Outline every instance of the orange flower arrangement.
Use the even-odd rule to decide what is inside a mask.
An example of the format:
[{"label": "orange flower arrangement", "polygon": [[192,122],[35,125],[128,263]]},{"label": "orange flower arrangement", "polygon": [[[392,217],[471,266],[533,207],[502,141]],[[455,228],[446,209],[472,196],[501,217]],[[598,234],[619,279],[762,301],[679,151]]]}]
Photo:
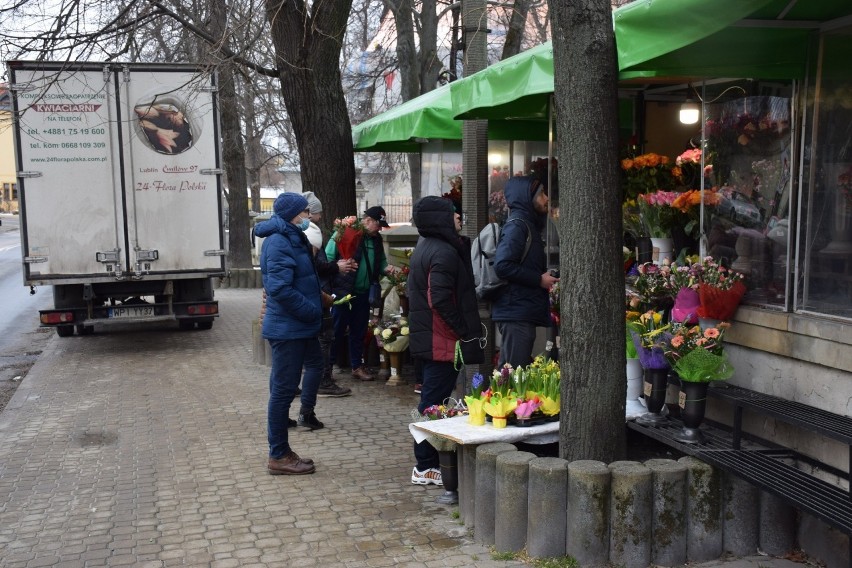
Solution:
[{"label": "orange flower arrangement", "polygon": [[[700,205],[701,201],[702,190],[690,190],[680,194],[672,203],[672,207],[676,208],[687,214],[692,208]],[[720,204],[721,198],[716,188],[712,188],[708,190],[703,190],[704,196],[704,202],[706,206],[714,206]]]},{"label": "orange flower arrangement", "polygon": [[634,157],[623,159],[620,164],[624,177],[624,199],[635,199],[638,195],[660,190],[670,190],[676,188],[676,179],[673,174],[673,168],[668,157],[653,153],[648,153]]}]

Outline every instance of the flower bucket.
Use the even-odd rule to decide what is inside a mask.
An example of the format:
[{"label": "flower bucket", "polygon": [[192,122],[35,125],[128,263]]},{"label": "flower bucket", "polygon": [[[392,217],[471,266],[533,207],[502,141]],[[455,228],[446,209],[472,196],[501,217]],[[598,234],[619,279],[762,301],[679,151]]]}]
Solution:
[{"label": "flower bucket", "polygon": [[484,401],[478,398],[467,396],[465,400],[468,410],[468,423],[475,426],[481,426],[485,424],[486,418],[486,414],[483,407]]},{"label": "flower bucket", "polygon": [[494,428],[506,428],[507,424],[507,418],[505,417],[493,417],[492,419],[492,423]]},{"label": "flower bucket", "polygon": [[665,259],[672,260],[673,238],[659,238],[651,237],[652,251],[652,261],[654,264],[661,265]]},{"label": "flower bucket", "polygon": [[637,400],[642,393],[643,383],[643,370],[640,362],[638,358],[627,358],[626,363],[627,393],[626,401]]}]

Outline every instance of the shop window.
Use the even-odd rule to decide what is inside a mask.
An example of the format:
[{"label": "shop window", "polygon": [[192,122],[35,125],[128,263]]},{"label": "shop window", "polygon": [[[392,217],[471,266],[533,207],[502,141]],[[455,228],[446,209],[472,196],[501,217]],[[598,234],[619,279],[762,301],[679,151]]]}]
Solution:
[{"label": "shop window", "polygon": [[723,86],[738,93],[768,92],[772,94],[755,96],[740,96],[726,101],[706,105],[706,124],[705,187],[713,188],[712,205],[705,208],[705,230],[708,253],[733,269],[745,274],[748,288],[744,303],[782,307],[786,305],[792,182],[793,148],[792,127],[792,88],[788,85]]},{"label": "shop window", "polygon": [[808,94],[804,143],[809,151],[805,153],[802,178],[803,191],[798,244],[799,275],[796,281],[796,310],[852,319],[852,71],[848,64],[852,55],[852,27],[820,37],[820,52],[822,56],[815,66],[812,80],[814,87]]}]

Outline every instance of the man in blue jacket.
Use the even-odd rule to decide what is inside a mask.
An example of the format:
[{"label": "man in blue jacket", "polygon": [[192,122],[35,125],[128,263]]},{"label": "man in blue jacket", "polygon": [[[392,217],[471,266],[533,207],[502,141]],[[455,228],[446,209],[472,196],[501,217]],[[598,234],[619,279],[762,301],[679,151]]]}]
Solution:
[{"label": "man in blue jacket", "polygon": [[[532,362],[532,351],[535,340],[537,326],[547,327],[551,325],[549,294],[550,287],[560,280],[548,272],[545,248],[541,235],[547,221],[548,199],[545,186],[534,176],[515,176],[508,181],[504,192],[507,204],[510,210],[507,222],[503,226],[495,256],[494,269],[497,276],[509,283],[500,290],[498,297],[492,303],[492,318],[498,326],[502,339],[498,367],[508,363],[514,367],[525,366]],[[527,256],[523,256],[528,236],[532,235]]]},{"label": "man in blue jacket", "polygon": [[270,377],[270,396],[268,406],[268,436],[269,448],[268,473],[275,475],[296,475],[309,474],[315,471],[313,460],[300,458],[290,447],[288,441],[288,424],[289,410],[301,378],[303,382],[302,405],[299,415],[299,423],[309,423],[316,420],[314,413],[317,389],[323,372],[324,360],[318,337],[321,328],[323,304],[331,304],[331,297],[323,297],[307,238],[303,231],[309,225],[310,212],[307,200],[301,194],[283,193],[274,202],[274,217],[256,225],[256,234],[264,239],[260,260],[263,282],[267,295],[266,310],[262,326],[263,337],[269,341],[272,352],[272,367]]}]

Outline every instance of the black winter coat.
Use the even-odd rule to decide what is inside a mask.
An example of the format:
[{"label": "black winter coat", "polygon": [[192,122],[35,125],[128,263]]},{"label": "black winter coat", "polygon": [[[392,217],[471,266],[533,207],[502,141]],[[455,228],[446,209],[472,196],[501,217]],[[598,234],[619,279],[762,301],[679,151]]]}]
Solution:
[{"label": "black winter coat", "polygon": [[410,310],[409,319],[410,341],[409,348],[413,357],[435,361],[453,361],[456,341],[460,339],[471,339],[482,335],[470,255],[470,240],[457,234],[455,230],[453,205],[450,200],[435,196],[428,196],[418,200],[414,207],[413,219],[420,236],[411,259],[407,287]]}]

